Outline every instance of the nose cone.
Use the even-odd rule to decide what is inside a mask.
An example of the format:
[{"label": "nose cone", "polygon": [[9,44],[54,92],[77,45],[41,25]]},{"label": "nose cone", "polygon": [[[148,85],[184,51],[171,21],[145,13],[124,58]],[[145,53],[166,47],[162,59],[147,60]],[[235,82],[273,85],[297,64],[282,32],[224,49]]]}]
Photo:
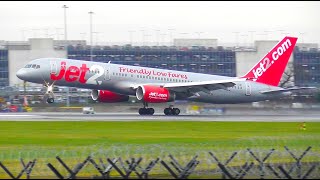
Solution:
[{"label": "nose cone", "polygon": [[24,70],[23,68],[19,70],[18,70],[16,74],[17,77],[22,80],[25,80],[27,76],[27,72],[25,68]]}]

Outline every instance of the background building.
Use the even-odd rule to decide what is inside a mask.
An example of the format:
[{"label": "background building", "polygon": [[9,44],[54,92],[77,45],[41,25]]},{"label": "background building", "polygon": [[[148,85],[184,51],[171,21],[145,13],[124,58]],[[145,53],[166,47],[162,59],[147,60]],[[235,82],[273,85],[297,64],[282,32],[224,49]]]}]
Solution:
[{"label": "background building", "polygon": [[8,50],[6,49],[0,49],[0,87],[9,86],[9,79],[8,75],[9,77],[8,55]]},{"label": "background building", "polygon": [[[112,63],[146,67],[166,69],[182,71],[229,76],[236,76],[235,52],[230,50],[226,50],[222,48],[207,48],[203,47],[197,48],[163,47],[148,47],[114,46],[112,47],[95,47],[93,50],[93,61],[102,62],[106,62],[111,61]],[[68,49],[68,58],[73,59],[85,60],[90,61],[90,46],[85,49],[69,46]]]},{"label": "background building", "polygon": [[205,48],[211,47],[216,48],[218,45],[218,40],[216,39],[174,39],[174,46],[183,47],[187,47],[200,46],[207,47]]},{"label": "background building", "polygon": [[29,39],[29,41],[25,42],[7,42],[8,55],[9,63],[9,85],[12,86],[23,86],[23,81],[17,78],[15,74],[19,69],[23,67],[30,61],[37,58],[50,57],[65,58],[67,54],[65,50],[58,47],[54,47],[53,39],[44,39],[38,38],[40,39]]},{"label": "background building", "polygon": [[302,46],[298,46],[293,56],[294,60],[294,73],[295,85],[300,86],[309,86],[320,87],[320,52],[317,45],[315,43],[314,45],[310,47]]}]

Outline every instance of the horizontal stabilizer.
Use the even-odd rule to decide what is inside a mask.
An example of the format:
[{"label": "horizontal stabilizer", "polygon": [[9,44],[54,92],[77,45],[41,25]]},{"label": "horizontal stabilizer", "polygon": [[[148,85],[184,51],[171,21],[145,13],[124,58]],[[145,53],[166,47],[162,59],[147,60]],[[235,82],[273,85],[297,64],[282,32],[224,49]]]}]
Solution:
[{"label": "horizontal stabilizer", "polygon": [[273,90],[261,91],[261,93],[266,94],[278,93],[287,92],[300,92],[308,90],[314,90],[318,88],[315,87],[296,87],[292,88],[284,89],[277,90]]}]

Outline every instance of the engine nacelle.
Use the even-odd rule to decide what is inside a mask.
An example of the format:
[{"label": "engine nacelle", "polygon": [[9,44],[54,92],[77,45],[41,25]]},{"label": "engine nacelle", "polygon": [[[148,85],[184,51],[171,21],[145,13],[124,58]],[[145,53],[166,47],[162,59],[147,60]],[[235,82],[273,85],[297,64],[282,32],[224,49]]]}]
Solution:
[{"label": "engine nacelle", "polygon": [[124,102],[129,100],[129,96],[125,95],[118,94],[107,90],[92,90],[91,92],[91,96],[94,101],[96,101],[108,103],[120,102]]},{"label": "engine nacelle", "polygon": [[136,91],[136,96],[138,100],[143,100],[144,102],[153,103],[157,103],[170,102],[175,100],[175,93],[169,91],[168,89],[160,87],[148,85],[143,85],[145,86],[139,86]]}]

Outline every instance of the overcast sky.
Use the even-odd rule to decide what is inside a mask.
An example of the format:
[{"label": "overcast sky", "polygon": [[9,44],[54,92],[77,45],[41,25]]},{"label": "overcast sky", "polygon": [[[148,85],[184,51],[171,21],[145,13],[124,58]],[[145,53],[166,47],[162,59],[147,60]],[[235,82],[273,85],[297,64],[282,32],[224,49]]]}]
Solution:
[{"label": "overcast sky", "polygon": [[286,34],[299,37],[298,42],[316,43],[320,44],[320,2],[272,1],[258,2],[246,1],[225,1],[219,2],[213,1],[193,2],[187,1],[165,2],[157,1],[123,1],[119,2],[101,1],[23,1],[0,1],[0,40],[13,41],[19,41],[35,37],[51,37],[57,39],[64,39],[64,10],[63,5],[67,5],[66,13],[67,21],[67,39],[72,40],[86,39],[90,45],[90,16],[88,12],[93,11],[92,19],[93,35],[93,44],[104,42],[104,44],[114,44],[120,42],[127,43],[132,42],[138,45],[154,45],[163,42],[172,42],[171,38],[213,38],[218,39],[218,44],[231,43],[250,43],[254,40],[279,40]]}]

